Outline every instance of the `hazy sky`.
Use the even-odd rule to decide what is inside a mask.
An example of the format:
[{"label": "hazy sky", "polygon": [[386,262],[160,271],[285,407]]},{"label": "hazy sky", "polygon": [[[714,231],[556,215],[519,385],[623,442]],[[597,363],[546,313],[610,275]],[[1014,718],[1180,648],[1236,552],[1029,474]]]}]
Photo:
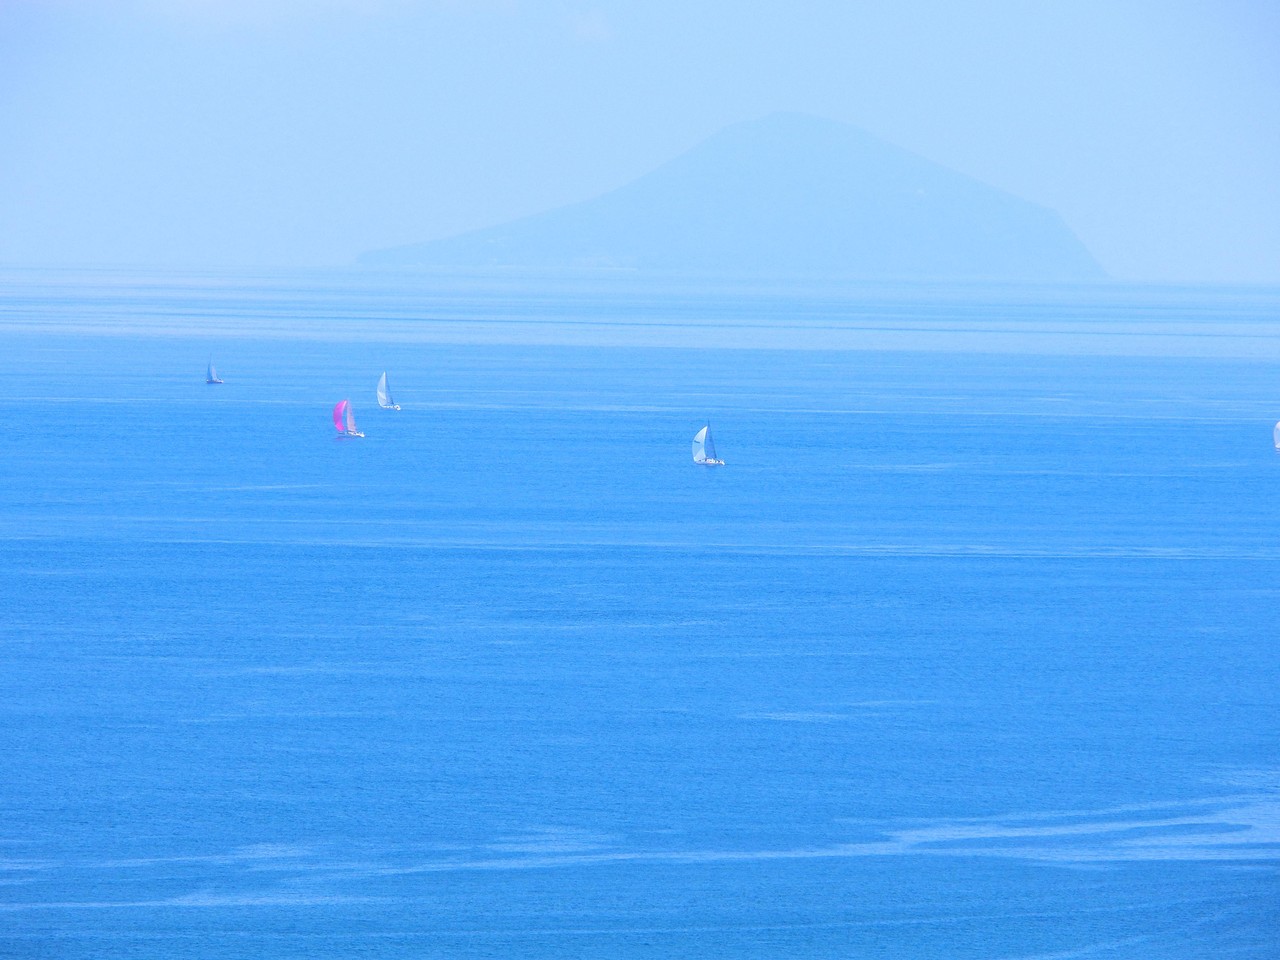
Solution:
[{"label": "hazy sky", "polygon": [[590,197],[634,178],[728,124],[783,108],[847,122],[1010,192],[1057,209],[1113,276],[1129,279],[1280,282],[1280,5],[1271,0],[1076,0],[1069,2],[871,2],[492,0],[0,0],[0,265],[111,264],[206,266],[346,264],[363,250],[443,236]]}]

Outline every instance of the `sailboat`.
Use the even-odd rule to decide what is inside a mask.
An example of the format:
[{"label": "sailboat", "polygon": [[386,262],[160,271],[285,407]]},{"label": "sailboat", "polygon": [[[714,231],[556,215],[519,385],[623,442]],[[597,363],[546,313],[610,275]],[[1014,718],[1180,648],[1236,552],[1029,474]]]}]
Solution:
[{"label": "sailboat", "polygon": [[207,368],[206,383],[211,385],[214,384],[221,384],[225,381],[218,377],[216,369],[210,359]]},{"label": "sailboat", "polygon": [[349,399],[344,399],[336,404],[333,410],[333,421],[339,437],[364,437],[365,435],[357,430],[354,414]]},{"label": "sailboat", "polygon": [[1280,453],[1280,422],[1277,422],[1273,430],[1273,442],[1276,450]]},{"label": "sailboat", "polygon": [[389,391],[386,372],[384,371],[379,379],[377,387],[377,400],[380,407],[386,409],[400,410],[400,406],[395,403]]},{"label": "sailboat", "polygon": [[692,453],[694,463],[706,466],[724,465],[724,461],[716,458],[716,452],[709,425],[706,425],[695,434],[692,444]]}]

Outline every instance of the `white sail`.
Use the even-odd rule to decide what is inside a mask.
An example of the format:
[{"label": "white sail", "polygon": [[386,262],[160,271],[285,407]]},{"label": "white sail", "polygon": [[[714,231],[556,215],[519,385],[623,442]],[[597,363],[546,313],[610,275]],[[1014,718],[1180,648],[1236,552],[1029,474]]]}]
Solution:
[{"label": "white sail", "polygon": [[218,376],[215,367],[210,359],[207,368],[206,382],[210,384],[215,384],[222,383],[222,380]]},{"label": "white sail", "polygon": [[387,409],[395,408],[394,402],[390,395],[387,380],[387,373],[383,372],[378,382],[377,389],[377,399],[380,407]]},{"label": "white sail", "polygon": [[[709,426],[704,426],[694,436],[692,446],[693,462],[702,463],[709,459],[714,457],[714,447],[709,435]],[[710,457],[707,455],[710,450]]]},{"label": "white sail", "polygon": [[346,431],[348,435],[357,435],[358,433],[352,407],[349,403],[346,408],[345,415]]},{"label": "white sail", "polygon": [[708,424],[695,433],[692,444],[693,463],[709,466],[718,466],[723,465],[724,461],[718,459],[713,439]]},{"label": "white sail", "polygon": [[1273,442],[1277,451],[1280,451],[1280,422],[1278,422],[1273,430]]}]

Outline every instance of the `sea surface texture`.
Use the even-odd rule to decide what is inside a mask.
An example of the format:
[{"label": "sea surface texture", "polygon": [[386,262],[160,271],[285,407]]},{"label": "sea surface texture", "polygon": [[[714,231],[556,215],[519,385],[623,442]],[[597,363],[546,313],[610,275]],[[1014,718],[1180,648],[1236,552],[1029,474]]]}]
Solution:
[{"label": "sea surface texture", "polygon": [[[1271,431],[1280,414],[1280,293],[1261,289],[1013,288],[653,289],[637,282],[375,276],[143,277],[102,274],[9,274],[0,288],[0,924],[0,956],[65,960],[415,958],[783,958],[1192,960],[1280,956],[1280,466]],[[724,468],[694,466],[690,438],[709,421]],[[336,439],[330,411],[349,397],[365,439]],[[378,410],[373,388],[384,369],[402,411]],[[210,357],[226,383],[204,384]]]}]

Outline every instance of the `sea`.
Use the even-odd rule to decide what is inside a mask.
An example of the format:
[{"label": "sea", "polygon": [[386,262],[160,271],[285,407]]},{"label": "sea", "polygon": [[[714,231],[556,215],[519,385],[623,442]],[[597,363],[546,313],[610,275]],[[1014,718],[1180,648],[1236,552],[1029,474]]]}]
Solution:
[{"label": "sea", "polygon": [[[415,958],[882,958],[896,960],[1275,960],[1280,950],[1280,466],[1271,431],[1280,416],[1280,289],[1260,287],[898,285],[646,280],[636,275],[390,274],[351,272],[8,271],[0,288],[0,957],[72,960]],[[724,467],[695,466],[690,439],[708,423]],[[337,438],[331,410],[348,398],[364,438]],[[378,409],[373,388],[384,370],[400,411]],[[226,383],[204,383],[210,360]]]}]

